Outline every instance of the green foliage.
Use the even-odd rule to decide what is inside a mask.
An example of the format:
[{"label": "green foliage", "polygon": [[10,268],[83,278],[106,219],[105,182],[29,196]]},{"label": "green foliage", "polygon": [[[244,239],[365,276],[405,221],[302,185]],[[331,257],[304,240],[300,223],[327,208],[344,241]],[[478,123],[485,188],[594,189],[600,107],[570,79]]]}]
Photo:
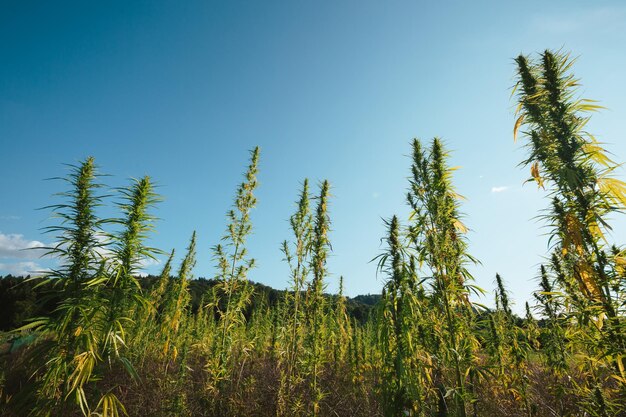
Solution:
[{"label": "green foliage", "polygon": [[214,257],[217,261],[218,273],[216,278],[219,283],[217,290],[217,297],[227,300],[223,309],[219,302],[215,305],[218,309],[220,333],[219,340],[213,348],[217,353],[217,359],[209,363],[206,368],[209,374],[209,389],[219,392],[220,386],[223,382],[232,379],[236,365],[233,361],[233,348],[246,342],[240,338],[245,324],[244,312],[251,299],[253,290],[247,279],[247,273],[254,266],[255,262],[253,258],[247,258],[246,240],[252,229],[250,218],[250,213],[256,204],[256,198],[254,192],[258,184],[256,177],[258,170],[259,149],[257,146],[251,153],[251,160],[244,180],[238,188],[234,204],[234,208],[227,213],[229,221],[227,232],[222,239],[226,245],[217,244],[214,249]]},{"label": "green foliage", "polygon": [[[153,251],[142,244],[151,228],[152,218],[148,211],[157,200],[148,177],[135,181],[130,187],[119,190],[123,201],[118,205],[124,216],[120,219],[100,220],[96,214],[96,208],[104,201],[96,192],[102,186],[96,183],[97,175],[93,158],[89,158],[79,166],[74,166],[67,180],[71,188],[68,192],[60,194],[67,202],[51,206],[53,217],[60,219],[60,225],[47,227],[47,231],[56,233],[57,245],[48,249],[48,254],[58,257],[61,267],[44,275],[38,285],[49,287],[59,302],[50,316],[36,319],[22,328],[37,331],[45,350],[33,350],[34,359],[43,363],[42,372],[35,380],[37,402],[32,412],[38,415],[49,415],[57,410],[64,413],[73,402],[86,417],[98,411],[104,416],[113,416],[125,412],[116,395],[118,387],[112,384],[103,395],[96,394],[96,406],[86,391],[89,386],[100,379],[108,367],[116,363],[135,379],[137,374],[126,354],[126,332],[132,321],[128,313],[143,302],[135,274],[142,258],[152,256]],[[118,234],[106,234],[101,227],[107,223],[119,224],[123,227]]]},{"label": "green foliage", "polygon": [[583,130],[595,103],[575,97],[577,82],[571,74],[571,60],[563,54],[546,51],[536,59],[518,57],[518,115],[513,134],[525,137],[532,180],[545,189],[551,201],[544,217],[550,228],[550,253],[539,273],[534,307],[526,303],[524,318],[517,318],[504,279],[496,273],[493,311],[473,302],[483,291],[474,285],[469,269],[476,261],[469,253],[468,229],[462,223],[461,198],[454,187],[448,152],[438,137],[427,144],[413,140],[407,202],[411,210],[408,220],[393,216],[385,222],[384,252],[377,257],[379,274],[385,277],[382,294],[347,298],[341,275],[338,294],[327,294],[330,252],[330,183],[324,180],[314,198],[305,178],[289,223],[292,236],[280,246],[288,268],[288,289],[280,291],[249,281],[256,261],[246,253],[256,200],[259,148],[255,148],[227,219],[226,233],[212,251],[217,271],[214,279],[193,279],[197,237],[195,231],[177,270],[172,249],[159,276],[139,277],[143,262],[162,252],[146,245],[155,223],[151,211],[159,199],[148,176],[134,181],[126,188],[112,190],[120,218],[101,219],[98,210],[109,202],[92,157],[70,170],[61,203],[49,206],[57,223],[47,228],[56,243],[46,251],[58,260],[58,267],[34,279],[3,278],[0,283],[4,328],[13,328],[27,316],[36,317],[3,339],[0,361],[0,415],[6,416],[119,416],[123,415],[186,416],[556,416],[620,416],[626,414],[626,380],[624,376],[626,251],[606,242],[607,218],[625,208],[626,185],[611,176],[616,166],[595,139]]},{"label": "green foliage", "polygon": [[[566,352],[576,352],[581,360],[579,366],[586,380],[571,387],[581,399],[586,397],[601,410],[607,410],[611,407],[602,399],[613,394],[598,382],[606,377],[602,368],[613,368],[611,377],[620,385],[619,390],[626,393],[626,376],[623,354],[626,350],[626,335],[624,323],[624,295],[619,274],[621,258],[619,249],[612,251],[607,242],[608,216],[626,209],[626,184],[611,175],[617,166],[600,144],[585,128],[590,118],[589,113],[602,108],[590,100],[577,97],[579,82],[570,71],[574,61],[567,55],[559,52],[544,51],[536,60],[520,55],[516,60],[518,71],[518,118],[514,131],[524,127],[530,156],[523,163],[531,166],[532,179],[547,191],[552,203],[544,218],[551,228],[552,255],[550,272],[542,267],[540,301],[554,331],[545,337],[549,342],[548,363],[555,372],[567,372]],[[553,283],[548,277],[548,273],[554,275]]]},{"label": "green foliage", "polygon": [[321,376],[323,366],[327,360],[326,355],[327,342],[326,331],[327,304],[323,296],[326,285],[324,281],[327,275],[326,265],[330,243],[328,236],[330,225],[330,219],[328,213],[328,204],[330,185],[328,181],[324,181],[321,185],[313,226],[311,241],[311,260],[312,280],[307,288],[306,315],[309,332],[305,340],[307,372],[311,377],[310,387],[312,398],[310,413],[314,415],[319,415],[320,404],[325,395],[320,387],[319,380]]},{"label": "green foliage", "polygon": [[[467,242],[465,236],[467,229],[462,223],[459,208],[461,197],[454,189],[451,181],[453,169],[447,166],[448,155],[440,139],[434,138],[429,150],[425,150],[417,139],[413,143],[413,161],[410,191],[407,196],[407,200],[413,211],[409,234],[417,261],[425,266],[427,274],[431,277],[428,281],[431,289],[430,300],[434,308],[442,312],[442,320],[438,318],[434,330],[440,339],[431,351],[438,359],[435,365],[440,394],[440,402],[450,392],[455,401],[456,415],[465,416],[467,405],[473,400],[471,392],[468,388],[465,376],[475,370],[475,356],[478,345],[478,341],[473,333],[473,307],[469,298],[470,292],[481,292],[478,288],[471,284],[472,277],[466,268],[467,264],[476,262],[467,252]],[[449,370],[455,376],[450,380],[445,380]]]}]

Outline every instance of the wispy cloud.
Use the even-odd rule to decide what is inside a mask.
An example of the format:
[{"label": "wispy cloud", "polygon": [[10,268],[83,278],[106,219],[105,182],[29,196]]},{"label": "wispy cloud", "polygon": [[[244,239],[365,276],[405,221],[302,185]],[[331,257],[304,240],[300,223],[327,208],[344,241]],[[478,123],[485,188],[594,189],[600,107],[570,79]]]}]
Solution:
[{"label": "wispy cloud", "polygon": [[155,266],[157,266],[161,264],[161,260],[157,258],[153,258],[145,257],[139,261],[141,268],[149,268]]},{"label": "wispy cloud", "polygon": [[41,241],[25,239],[22,234],[4,234],[0,231],[0,259],[36,259],[40,257],[42,253],[42,249],[45,245]]},{"label": "wispy cloud", "polygon": [[508,190],[510,188],[507,186],[495,186],[491,188],[491,192],[494,193],[500,193]]},{"label": "wispy cloud", "polygon": [[[111,246],[113,242],[110,236],[103,234],[97,234],[95,237],[98,242],[102,245],[95,250],[101,257],[113,260],[115,256],[115,253]],[[161,260],[157,258],[143,257],[139,260],[139,267],[142,271],[149,268],[157,266],[161,264]]]},{"label": "wispy cloud", "polygon": [[23,261],[25,262],[7,263],[0,263],[0,274],[5,275],[22,276],[31,275],[39,273],[45,272],[46,269],[41,266],[37,263],[32,261]]},{"label": "wispy cloud", "polygon": [[[0,274],[25,275],[41,272],[45,269],[38,263],[33,261],[40,258],[44,251],[45,244],[36,240],[28,240],[21,234],[5,234],[0,231],[0,259],[13,261],[5,261],[0,264]],[[103,245],[95,250],[99,255],[114,262],[114,258],[115,254],[110,245],[112,241],[105,235],[97,235],[96,239]],[[153,259],[148,257],[144,257],[139,260],[139,274],[144,275],[151,269],[160,265],[162,261],[157,258]],[[47,255],[48,260],[43,263],[59,261],[52,255]],[[64,249],[64,244],[59,247]]]}]

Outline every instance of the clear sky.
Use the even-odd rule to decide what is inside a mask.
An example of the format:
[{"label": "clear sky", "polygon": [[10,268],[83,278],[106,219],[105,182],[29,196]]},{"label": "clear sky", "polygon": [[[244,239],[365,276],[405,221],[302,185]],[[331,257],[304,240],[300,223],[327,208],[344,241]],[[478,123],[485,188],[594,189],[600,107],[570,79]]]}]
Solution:
[{"label": "clear sky", "polygon": [[[496,271],[504,277],[520,310],[535,288],[536,269],[547,251],[547,237],[536,217],[547,202],[533,184],[522,185],[530,173],[518,166],[526,152],[512,140],[514,102],[510,97],[515,68],[512,59],[521,52],[529,54],[548,48],[569,50],[579,58],[573,70],[583,83],[582,95],[599,100],[609,109],[593,116],[589,128],[620,161],[626,161],[626,77],[626,4],[620,1],[429,2],[425,1],[164,1],[50,2],[1,0],[0,9],[0,273],[19,273],[44,267],[49,263],[17,249],[51,241],[40,229],[53,223],[38,208],[52,203],[51,194],[63,190],[63,185],[43,179],[67,174],[65,163],[76,163],[93,154],[112,187],[126,184],[129,177],[152,176],[165,199],[156,212],[161,219],[151,243],[162,249],[183,252],[192,230],[198,230],[198,262],[194,276],[213,277],[210,247],[217,243],[226,226],[225,216],[248,161],[248,150],[259,144],[261,152],[257,209],[253,212],[254,232],[248,250],[259,261],[249,278],[281,289],[287,285],[287,268],[281,260],[280,241],[290,237],[288,223],[303,177],[315,182],[328,178],[332,185],[330,212],[333,224],[329,290],[336,289],[339,276],[344,275],[347,295],[379,292],[383,282],[370,261],[381,251],[382,220],[396,213],[406,218],[405,194],[410,164],[410,139],[441,136],[453,152],[451,164],[461,166],[454,177],[458,190],[468,199],[463,207],[470,232],[470,250],[483,264],[472,269],[479,285],[491,291]],[[626,220],[623,215],[614,219],[616,241],[625,242]],[[152,265],[147,270],[157,272],[160,265]]]}]

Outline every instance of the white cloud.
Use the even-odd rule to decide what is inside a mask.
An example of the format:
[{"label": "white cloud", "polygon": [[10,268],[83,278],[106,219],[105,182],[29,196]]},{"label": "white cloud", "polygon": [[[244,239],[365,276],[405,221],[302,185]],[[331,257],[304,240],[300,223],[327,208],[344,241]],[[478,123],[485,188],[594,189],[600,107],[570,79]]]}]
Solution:
[{"label": "white cloud", "polygon": [[[0,259],[18,260],[15,262],[8,262],[0,263],[0,275],[29,275],[47,270],[37,263],[29,260],[34,260],[39,259],[44,252],[45,244],[39,241],[25,239],[22,234],[4,234],[0,231]],[[113,258],[115,254],[110,246],[108,246],[111,242],[110,238],[104,234],[98,234],[95,239],[102,245],[95,250],[101,257],[111,259]],[[139,274],[143,275],[147,274],[146,270],[151,270],[161,264],[161,259],[152,259],[144,256],[139,262]],[[49,255],[44,263],[55,261],[54,255]],[[61,244],[61,249],[65,246]]]},{"label": "white cloud", "polygon": [[505,191],[509,189],[509,187],[507,186],[495,186],[491,188],[491,192],[494,193],[500,193]]},{"label": "white cloud", "polygon": [[[114,242],[113,241],[110,236],[100,233],[95,236],[96,240],[102,245],[94,250],[99,255],[104,258],[111,259],[116,255],[110,245]],[[153,259],[149,257],[142,257],[139,261],[139,268],[142,270],[152,267],[157,266],[161,264],[161,260],[157,258]]]},{"label": "white cloud", "polygon": [[45,246],[42,242],[34,240],[26,240],[22,234],[4,234],[0,232],[0,259],[36,259],[40,257],[42,253],[42,248]]},{"label": "white cloud", "polygon": [[148,268],[153,266],[157,266],[161,264],[161,260],[157,258],[153,258],[145,257],[141,259],[139,263],[140,263],[141,268]]},{"label": "white cloud", "polygon": [[5,275],[10,274],[14,276],[21,276],[32,275],[46,271],[45,268],[34,262],[30,261],[21,262],[13,263],[8,264],[0,263],[0,274]]}]

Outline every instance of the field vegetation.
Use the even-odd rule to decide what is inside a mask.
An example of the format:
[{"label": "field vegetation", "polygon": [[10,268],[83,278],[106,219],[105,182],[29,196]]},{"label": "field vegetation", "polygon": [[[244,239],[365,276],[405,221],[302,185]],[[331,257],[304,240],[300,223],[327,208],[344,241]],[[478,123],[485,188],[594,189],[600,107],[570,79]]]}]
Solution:
[{"label": "field vegetation", "polygon": [[[197,233],[190,231],[188,247],[164,252],[146,245],[154,226],[153,208],[159,201],[150,177],[136,179],[110,197],[93,157],[73,167],[59,201],[48,208],[58,222],[47,229],[56,243],[46,251],[59,261],[59,267],[22,284],[34,290],[29,307],[11,320],[15,335],[33,338],[21,348],[3,355],[0,391],[0,414],[7,416],[389,416],[526,416],[578,416],[609,417],[626,415],[626,251],[609,242],[609,218],[626,209],[626,184],[613,176],[617,165],[586,128],[590,113],[600,108],[595,102],[579,98],[570,57],[560,52],[546,51],[535,56],[517,57],[516,117],[512,136],[525,144],[529,180],[545,191],[545,210],[540,213],[549,230],[549,250],[538,272],[534,305],[526,304],[524,317],[515,316],[504,276],[495,276],[496,292],[488,294],[476,285],[468,269],[474,263],[462,209],[462,198],[455,190],[448,152],[442,139],[412,140],[407,201],[412,214],[406,220],[394,215],[386,221],[385,249],[375,260],[386,282],[372,309],[346,298],[341,284],[338,294],[327,294],[332,189],[328,180],[315,185],[304,179],[294,198],[296,210],[289,220],[291,233],[280,246],[289,270],[289,288],[280,292],[265,291],[250,281],[255,262],[245,247],[251,230],[261,150],[253,148],[241,185],[237,188],[222,238],[211,250],[218,274],[206,286],[193,279],[196,254]],[[138,277],[144,260],[159,255],[168,257],[159,276],[148,280]],[[98,218],[98,207],[117,200],[118,218]],[[492,297],[496,307],[490,310],[475,301]]]}]

